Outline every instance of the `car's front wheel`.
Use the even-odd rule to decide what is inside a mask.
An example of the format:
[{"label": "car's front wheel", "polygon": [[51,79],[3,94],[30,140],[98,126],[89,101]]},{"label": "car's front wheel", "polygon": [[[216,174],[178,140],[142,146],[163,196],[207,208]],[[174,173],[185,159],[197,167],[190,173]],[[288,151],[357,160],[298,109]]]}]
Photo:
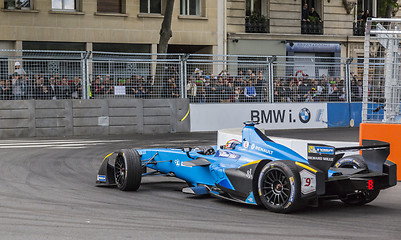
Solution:
[{"label": "car's front wheel", "polygon": [[117,186],[120,190],[125,191],[136,191],[139,187],[141,183],[142,173],[141,159],[139,153],[134,149],[124,149],[119,151],[115,160],[114,172],[115,180]]}]

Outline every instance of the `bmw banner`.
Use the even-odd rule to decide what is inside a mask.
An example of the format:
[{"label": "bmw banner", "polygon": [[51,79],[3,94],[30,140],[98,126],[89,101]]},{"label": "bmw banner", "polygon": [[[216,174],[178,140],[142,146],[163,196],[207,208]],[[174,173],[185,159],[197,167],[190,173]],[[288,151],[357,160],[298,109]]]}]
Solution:
[{"label": "bmw banner", "polygon": [[288,129],[311,128],[327,128],[327,103],[313,103],[271,104],[264,104],[254,103],[252,104],[191,104],[191,110],[190,114],[191,124],[191,131],[215,131],[228,128],[238,128],[242,127],[244,121],[253,121],[259,123],[258,128],[271,129]]}]

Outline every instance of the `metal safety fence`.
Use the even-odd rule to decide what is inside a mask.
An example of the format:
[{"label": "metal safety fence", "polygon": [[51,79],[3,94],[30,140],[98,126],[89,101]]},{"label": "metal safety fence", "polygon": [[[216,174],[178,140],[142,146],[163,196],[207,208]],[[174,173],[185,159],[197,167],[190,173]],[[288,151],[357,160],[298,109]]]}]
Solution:
[{"label": "metal safety fence", "polygon": [[401,122],[401,111],[400,107],[401,101],[401,54],[400,45],[401,35],[401,19],[392,19],[374,18],[368,20],[365,34],[364,53],[363,97],[362,120],[365,122],[383,122],[390,123]]},{"label": "metal safety fence", "polygon": [[302,56],[268,56],[181,54],[145,54],[94,52],[39,51],[0,50],[0,75],[1,99],[60,99],[139,98],[189,98],[192,103],[263,102],[273,103],[278,102],[356,102],[362,100],[362,82],[363,62],[359,59],[333,58]]}]

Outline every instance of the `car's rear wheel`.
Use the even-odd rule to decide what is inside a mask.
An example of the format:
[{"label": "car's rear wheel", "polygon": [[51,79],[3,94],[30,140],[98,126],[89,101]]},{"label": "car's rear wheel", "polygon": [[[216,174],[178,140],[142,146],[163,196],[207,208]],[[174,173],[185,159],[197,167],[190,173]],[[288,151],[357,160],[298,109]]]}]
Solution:
[{"label": "car's rear wheel", "polygon": [[[379,188],[373,190],[369,190],[361,191],[359,190],[354,193],[349,195],[345,198],[341,199],[341,201],[349,205],[363,205],[368,203],[371,202],[376,199],[380,192]],[[364,169],[368,169],[367,165],[364,161],[362,156],[360,155],[350,155],[352,156],[347,156],[338,160],[334,165],[334,167],[339,168],[345,168]]]},{"label": "car's rear wheel", "polygon": [[267,209],[273,212],[284,213],[290,212],[295,210],[302,206],[302,202],[300,196],[300,178],[295,165],[293,161],[276,161],[266,164],[261,170],[258,181],[258,191],[261,202]]},{"label": "car's rear wheel", "polygon": [[360,155],[350,155],[352,156],[347,156],[342,158],[337,161],[334,165],[335,168],[347,168],[362,169],[366,169],[368,168],[366,163],[364,161],[362,156]]},{"label": "car's rear wheel", "polygon": [[125,191],[136,191],[139,187],[141,183],[142,173],[143,170],[141,164],[141,159],[139,153],[134,149],[124,149],[119,151],[115,160],[114,172],[115,180],[117,186],[120,190]]}]

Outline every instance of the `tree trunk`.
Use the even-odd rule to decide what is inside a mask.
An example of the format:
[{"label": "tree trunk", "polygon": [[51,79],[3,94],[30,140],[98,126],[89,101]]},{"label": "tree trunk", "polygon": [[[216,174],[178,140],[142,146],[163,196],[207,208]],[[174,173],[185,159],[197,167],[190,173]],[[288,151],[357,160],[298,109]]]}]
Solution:
[{"label": "tree trunk", "polygon": [[166,6],[164,14],[164,18],[161,26],[159,43],[158,46],[158,53],[162,53],[163,54],[167,53],[168,45],[169,40],[172,36],[171,24],[173,11],[174,4],[174,0],[167,0],[166,2]]},{"label": "tree trunk", "polygon": [[394,8],[394,7],[398,0],[387,0],[386,13],[385,17],[387,18],[391,18],[392,16],[392,12]]},{"label": "tree trunk", "polygon": [[[168,48],[168,43],[172,35],[171,24],[174,5],[174,0],[166,0],[166,7],[164,12],[164,16],[160,31],[160,35],[159,42],[157,49],[158,54],[162,54],[157,56],[158,59],[165,59]],[[163,91],[166,87],[165,84],[169,78],[168,73],[168,68],[169,66],[163,63],[157,63],[156,68],[156,75],[154,79],[154,93],[156,98],[160,98],[163,97]]]}]

